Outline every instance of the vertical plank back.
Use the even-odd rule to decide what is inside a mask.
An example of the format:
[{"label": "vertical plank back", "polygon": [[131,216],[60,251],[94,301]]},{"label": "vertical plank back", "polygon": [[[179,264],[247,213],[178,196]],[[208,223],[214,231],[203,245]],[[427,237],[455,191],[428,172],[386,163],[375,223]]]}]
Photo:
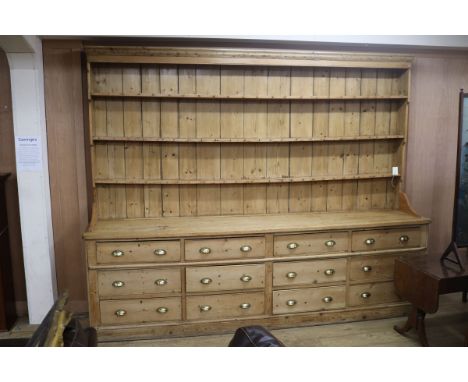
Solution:
[{"label": "vertical plank back", "polygon": [[[382,178],[373,179],[374,175],[388,176],[395,165],[402,171],[404,163],[404,139],[375,139],[371,137],[406,136],[408,109],[406,99],[389,99],[408,96],[409,69],[394,69],[306,67],[218,66],[193,65],[96,63],[91,66],[90,92],[109,95],[92,98],[91,105],[94,136],[103,138],[93,143],[93,166],[96,194],[97,217],[103,219],[172,216],[191,216],[339,211],[397,208],[398,179]],[[299,178],[299,182],[267,182],[282,179]],[[370,179],[351,179],[363,175]]]}]

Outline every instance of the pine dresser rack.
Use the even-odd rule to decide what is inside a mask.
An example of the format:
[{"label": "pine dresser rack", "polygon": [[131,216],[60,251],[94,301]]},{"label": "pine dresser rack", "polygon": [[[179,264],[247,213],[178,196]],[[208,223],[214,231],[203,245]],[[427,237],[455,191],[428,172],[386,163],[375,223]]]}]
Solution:
[{"label": "pine dresser rack", "polygon": [[100,339],[158,337],[226,332],[245,325],[257,324],[272,328],[403,315],[409,305],[396,296],[393,283],[394,258],[426,252],[428,220],[413,211],[401,189],[404,176],[408,121],[411,57],[398,55],[284,50],[99,46],[87,46],[89,121],[94,198],[92,219],[85,236],[87,257],[90,323],[98,329]]}]

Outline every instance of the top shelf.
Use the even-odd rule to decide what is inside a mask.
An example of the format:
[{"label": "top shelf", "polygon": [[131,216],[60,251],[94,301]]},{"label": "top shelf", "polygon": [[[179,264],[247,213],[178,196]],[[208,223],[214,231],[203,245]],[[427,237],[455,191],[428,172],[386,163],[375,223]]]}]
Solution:
[{"label": "top shelf", "polygon": [[408,100],[408,95],[391,95],[383,96],[379,95],[371,96],[281,96],[259,96],[237,95],[212,95],[190,94],[146,94],[142,93],[136,94],[102,93],[94,92],[89,94],[91,98],[134,98],[157,99],[192,99],[209,100],[213,99],[228,100],[285,100],[292,101],[296,100],[301,101],[306,101],[337,100],[335,101],[346,100]]}]

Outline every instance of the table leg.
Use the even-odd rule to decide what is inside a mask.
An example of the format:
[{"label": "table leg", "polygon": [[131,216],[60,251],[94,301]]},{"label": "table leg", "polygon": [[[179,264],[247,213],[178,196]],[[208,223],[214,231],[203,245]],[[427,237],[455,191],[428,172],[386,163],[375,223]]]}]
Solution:
[{"label": "table leg", "polygon": [[426,313],[418,308],[417,313],[417,324],[416,329],[421,343],[423,347],[428,347],[429,345],[426,334],[425,325],[425,321],[424,321]]},{"label": "table leg", "polygon": [[396,325],[394,326],[394,330],[403,335],[417,325],[417,308],[413,306],[411,311],[405,324],[402,328]]},{"label": "table leg", "polygon": [[403,335],[410,330],[414,328],[417,332],[421,345],[427,347],[429,345],[426,334],[425,327],[425,323],[424,321],[426,313],[420,309],[413,306],[411,311],[408,317],[407,321],[403,327],[394,326],[394,330]]}]

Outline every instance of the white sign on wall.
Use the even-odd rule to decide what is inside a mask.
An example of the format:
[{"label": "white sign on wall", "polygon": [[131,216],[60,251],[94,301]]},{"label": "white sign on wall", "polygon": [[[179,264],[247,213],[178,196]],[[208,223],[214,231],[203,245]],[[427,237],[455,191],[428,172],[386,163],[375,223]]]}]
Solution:
[{"label": "white sign on wall", "polygon": [[22,136],[20,137],[16,136],[15,146],[16,152],[16,156],[17,170],[27,172],[38,172],[42,171],[42,153],[41,136]]}]

